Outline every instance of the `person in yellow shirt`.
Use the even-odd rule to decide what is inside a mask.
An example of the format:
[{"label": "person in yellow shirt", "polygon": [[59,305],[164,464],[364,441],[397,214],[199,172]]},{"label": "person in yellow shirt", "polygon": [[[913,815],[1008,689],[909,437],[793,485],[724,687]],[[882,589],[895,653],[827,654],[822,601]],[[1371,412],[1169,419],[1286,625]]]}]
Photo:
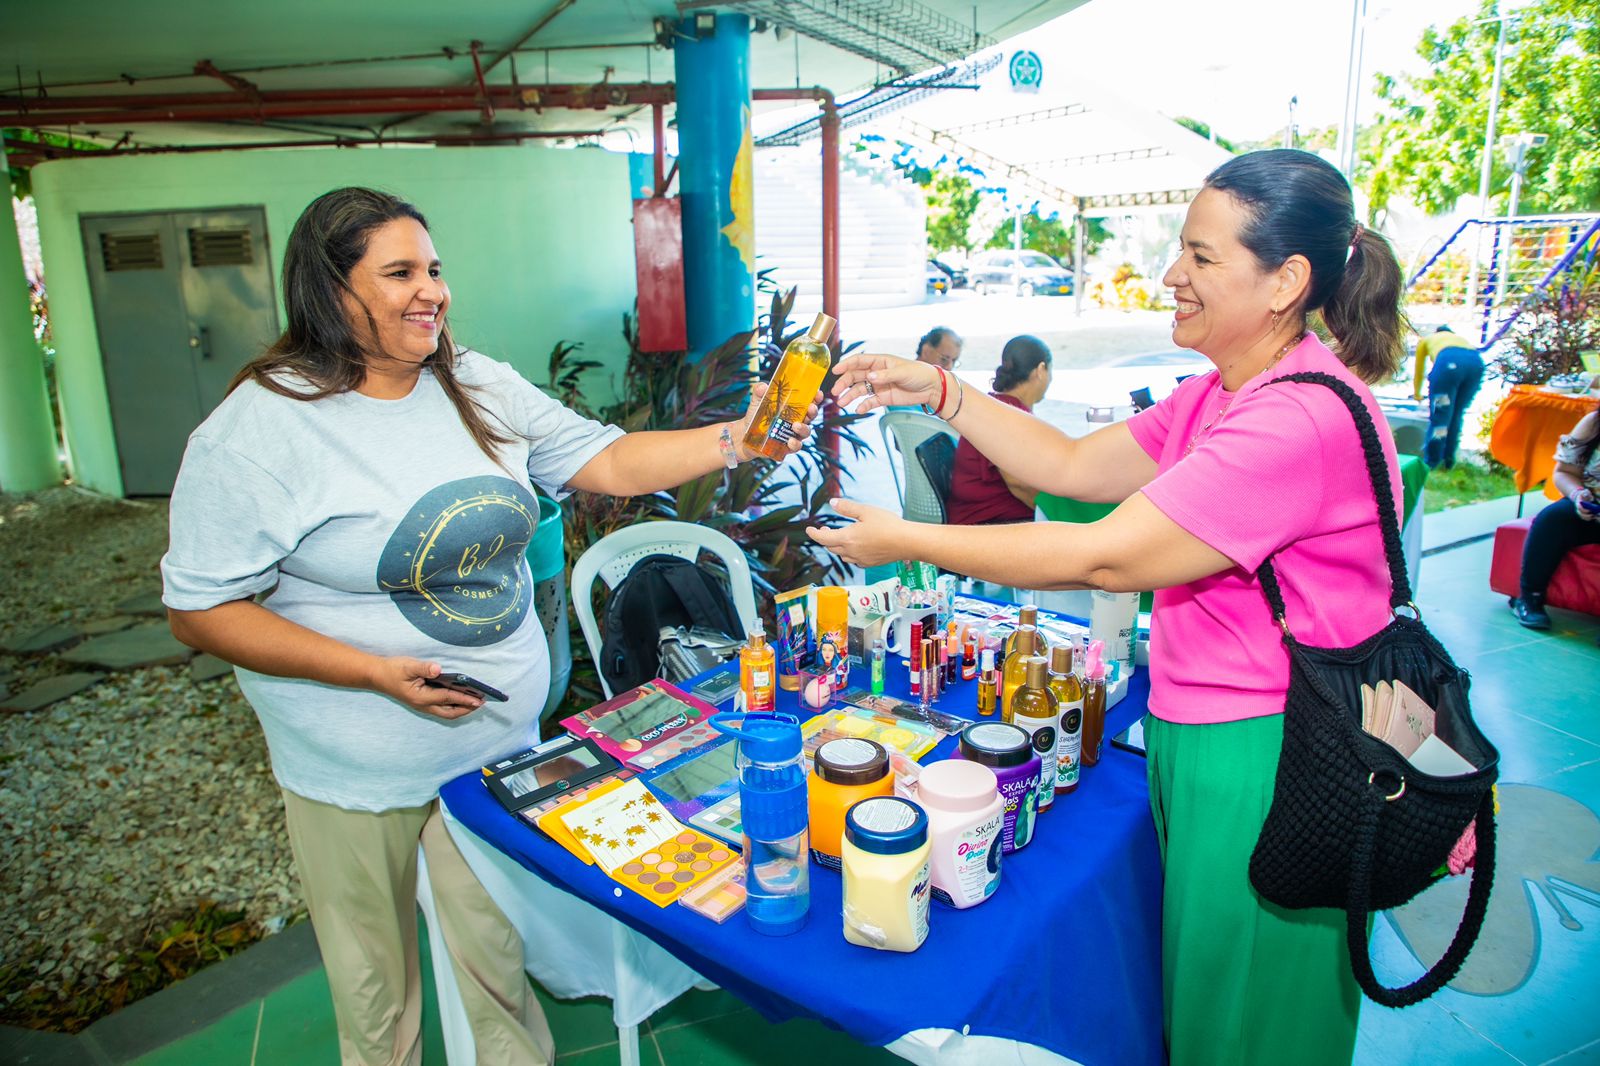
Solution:
[{"label": "person in yellow shirt", "polygon": [[[1464,416],[1480,386],[1484,371],[1484,363],[1480,352],[1446,326],[1440,326],[1436,332],[1422,339],[1417,345],[1414,384],[1414,398],[1421,401],[1425,374],[1429,390],[1430,422],[1423,458],[1429,468],[1453,466]],[[1432,370],[1426,369],[1431,359]]]}]

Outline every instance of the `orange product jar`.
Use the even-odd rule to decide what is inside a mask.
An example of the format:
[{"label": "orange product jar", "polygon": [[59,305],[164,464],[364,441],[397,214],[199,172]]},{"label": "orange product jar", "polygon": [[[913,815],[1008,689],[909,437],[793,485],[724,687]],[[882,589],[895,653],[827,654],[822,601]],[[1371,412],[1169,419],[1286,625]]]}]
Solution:
[{"label": "orange product jar", "polygon": [[812,856],[819,864],[835,870],[842,869],[841,850],[846,814],[851,806],[864,799],[893,795],[894,779],[886,749],[875,741],[856,738],[843,738],[826,742],[817,749],[808,788],[810,840]]}]

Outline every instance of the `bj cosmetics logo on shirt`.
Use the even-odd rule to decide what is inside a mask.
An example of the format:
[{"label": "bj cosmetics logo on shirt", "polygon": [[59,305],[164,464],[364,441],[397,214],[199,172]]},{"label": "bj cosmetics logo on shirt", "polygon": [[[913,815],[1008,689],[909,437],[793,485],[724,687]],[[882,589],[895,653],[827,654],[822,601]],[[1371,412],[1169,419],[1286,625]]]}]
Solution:
[{"label": "bj cosmetics logo on shirt", "polygon": [[516,630],[527,614],[531,598],[524,554],[540,517],[537,499],[508,477],[484,476],[450,482],[435,488],[418,500],[393,532],[378,562],[377,581],[409,622],[429,637],[455,646],[478,647],[495,644]]}]

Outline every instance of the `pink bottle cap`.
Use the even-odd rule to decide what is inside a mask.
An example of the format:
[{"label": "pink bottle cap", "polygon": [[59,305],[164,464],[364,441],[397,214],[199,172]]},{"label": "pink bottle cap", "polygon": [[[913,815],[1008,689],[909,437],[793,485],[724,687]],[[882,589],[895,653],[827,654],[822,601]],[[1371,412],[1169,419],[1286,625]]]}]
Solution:
[{"label": "pink bottle cap", "polygon": [[1085,671],[1087,678],[1101,680],[1105,678],[1107,670],[1104,660],[1104,642],[1100,640],[1094,640],[1089,643],[1086,654],[1086,664]]}]

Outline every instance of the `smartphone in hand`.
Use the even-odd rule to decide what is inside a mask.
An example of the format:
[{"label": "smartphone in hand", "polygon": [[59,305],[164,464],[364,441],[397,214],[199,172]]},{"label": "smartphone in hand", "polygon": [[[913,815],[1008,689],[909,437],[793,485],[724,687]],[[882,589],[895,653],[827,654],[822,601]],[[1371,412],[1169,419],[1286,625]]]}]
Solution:
[{"label": "smartphone in hand", "polygon": [[449,689],[467,694],[486,701],[505,702],[508,698],[503,692],[463,673],[444,672],[435,678],[425,679],[424,683],[429,686]]}]

